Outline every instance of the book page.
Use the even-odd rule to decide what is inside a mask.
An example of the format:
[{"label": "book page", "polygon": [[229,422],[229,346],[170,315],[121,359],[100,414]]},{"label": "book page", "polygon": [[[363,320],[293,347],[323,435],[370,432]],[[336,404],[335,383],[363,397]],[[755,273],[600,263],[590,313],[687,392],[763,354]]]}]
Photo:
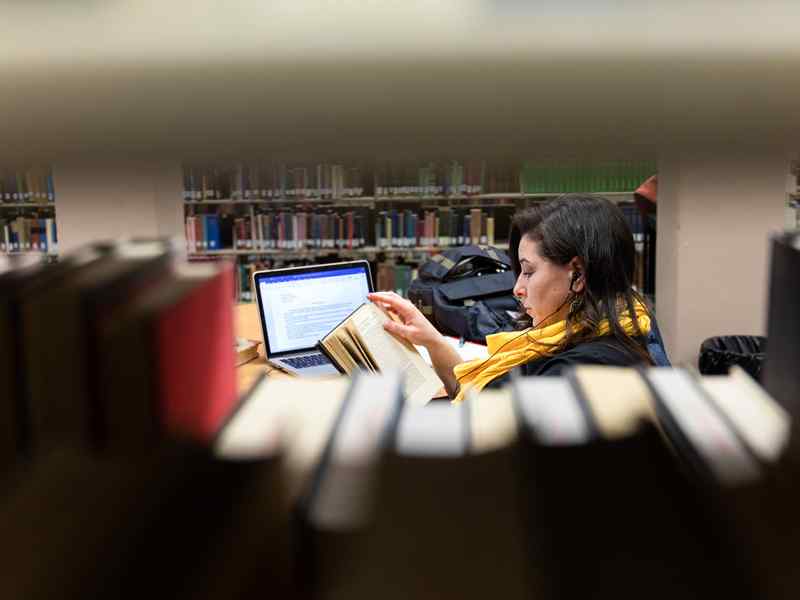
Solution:
[{"label": "book page", "polygon": [[404,391],[407,403],[417,405],[426,404],[443,385],[441,381],[431,367],[427,365],[412,345],[391,335],[383,329],[383,324],[389,320],[388,316],[372,303],[367,303],[357,310],[350,319],[357,330],[363,344],[383,371],[394,370],[401,372],[405,379]]},{"label": "book page", "polygon": [[370,372],[379,372],[380,369],[374,358],[364,346],[359,338],[358,332],[353,324],[347,323],[344,326],[344,331],[347,335],[348,340],[357,350],[362,359],[364,365]]},{"label": "book page", "polygon": [[359,357],[353,348],[348,348],[343,341],[341,337],[333,335],[323,342],[328,350],[336,359],[339,365],[348,375],[361,366],[359,362]]}]

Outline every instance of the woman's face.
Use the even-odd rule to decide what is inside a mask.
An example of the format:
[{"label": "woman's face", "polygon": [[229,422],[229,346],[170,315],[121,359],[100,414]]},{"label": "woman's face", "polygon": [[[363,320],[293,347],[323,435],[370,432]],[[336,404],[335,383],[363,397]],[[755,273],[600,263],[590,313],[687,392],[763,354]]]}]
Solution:
[{"label": "woman's face", "polygon": [[[571,295],[570,288],[572,273],[577,271],[573,262],[563,265],[559,265],[541,256],[539,249],[539,243],[523,235],[518,248],[521,271],[513,291],[515,296],[520,299],[523,309],[533,320],[535,326],[542,325],[545,318],[549,324],[565,319],[569,309],[568,302]],[[581,276],[572,287],[576,291],[581,291],[584,280]]]}]

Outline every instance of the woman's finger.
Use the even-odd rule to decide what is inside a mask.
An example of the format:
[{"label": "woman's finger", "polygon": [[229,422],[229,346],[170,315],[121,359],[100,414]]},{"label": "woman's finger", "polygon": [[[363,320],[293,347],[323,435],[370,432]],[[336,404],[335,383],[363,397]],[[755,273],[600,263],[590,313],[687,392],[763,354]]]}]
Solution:
[{"label": "woman's finger", "polygon": [[414,334],[414,328],[406,325],[403,325],[395,321],[387,321],[384,325],[385,330],[391,333],[407,339]]},{"label": "woman's finger", "polygon": [[383,291],[381,292],[372,292],[368,294],[368,299],[379,299],[384,300],[388,302],[396,302],[403,299],[397,294],[393,292],[387,292]]},{"label": "woman's finger", "polygon": [[370,293],[368,297],[371,301],[385,304],[404,319],[409,318],[414,314],[415,309],[412,304],[395,293],[391,292],[378,292],[374,293]]}]

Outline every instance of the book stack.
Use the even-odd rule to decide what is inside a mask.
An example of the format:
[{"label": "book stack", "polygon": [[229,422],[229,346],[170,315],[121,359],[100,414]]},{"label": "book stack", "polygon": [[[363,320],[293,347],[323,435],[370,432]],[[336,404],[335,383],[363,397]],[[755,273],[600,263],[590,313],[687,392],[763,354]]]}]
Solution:
[{"label": "book stack", "polygon": [[43,218],[32,216],[20,216],[0,215],[0,252],[11,253],[35,251],[33,252],[54,253],[58,252],[58,237],[55,219],[51,216]]},{"label": "book stack", "polygon": [[629,160],[597,161],[573,159],[568,161],[560,160],[542,160],[525,162],[521,172],[522,192],[532,194],[556,194],[573,192],[604,193],[632,192],[649,177],[657,172],[657,165],[655,161],[643,160]]},{"label": "book stack", "polygon": [[286,598],[290,587],[289,513],[275,456],[223,458],[213,453],[213,440],[238,406],[234,367],[231,265],[221,263],[187,263],[169,242],[124,241],[86,246],[53,265],[45,265],[31,256],[0,258],[0,457],[3,497],[0,507],[1,553],[8,567],[0,577],[0,596],[7,598],[137,598],[152,594],[183,598],[248,598],[273,593]]},{"label": "book stack", "polygon": [[608,160],[584,160],[576,158],[569,160],[541,159],[524,161],[489,161],[477,159],[437,160],[401,160],[354,164],[315,162],[288,163],[279,161],[250,162],[234,165],[188,165],[184,167],[184,200],[194,202],[226,199],[247,201],[282,200],[326,200],[368,197],[388,199],[454,197],[513,194],[554,195],[570,192],[608,193],[631,192],[658,170],[655,161],[630,159]]},{"label": "book stack", "polygon": [[518,194],[522,191],[520,183],[520,176],[522,165],[518,160],[506,161],[488,161],[485,168],[485,193],[493,195],[512,194]]},{"label": "book stack", "polygon": [[[287,488],[299,520],[297,566],[308,595],[326,598],[381,597],[482,598],[491,593],[510,598],[641,598],[643,588],[651,598],[706,597],[716,589],[733,598],[788,598],[800,589],[800,581],[789,559],[779,559],[779,552],[798,539],[800,520],[784,497],[798,498],[789,415],[741,370],[727,376],[701,377],[680,369],[653,370],[645,374],[631,369],[583,367],[562,378],[523,378],[507,389],[484,391],[456,407],[439,401],[421,407],[403,398],[403,378],[396,372],[356,376],[347,386],[332,382],[262,380],[222,432],[217,446],[221,455],[263,456],[275,452],[274,439],[282,439]],[[780,542],[772,528],[779,522],[793,542]]]},{"label": "book stack", "polygon": [[580,367],[563,378],[520,378],[507,388],[474,394],[461,404],[408,402],[406,378],[399,370],[324,380],[262,378],[223,421],[216,421],[216,435],[183,437],[181,444],[152,443],[137,454],[111,460],[70,451],[72,446],[42,456],[10,482],[0,512],[7,569],[0,578],[2,597],[46,598],[137,597],[149,589],[184,598],[248,598],[266,595],[312,598],[486,598],[489,594],[510,598],[698,598],[719,592],[736,599],[795,598],[800,586],[791,551],[800,536],[796,452],[789,415],[741,370],[726,376],[701,377],[685,370]]},{"label": "book stack", "polygon": [[443,162],[419,161],[395,162],[382,164],[375,173],[376,182],[375,193],[379,197],[448,196],[469,196],[484,193],[486,175],[486,162],[479,160],[470,160],[464,161],[452,160]]},{"label": "book stack", "polygon": [[474,244],[494,245],[498,219],[503,231],[507,232],[514,205],[499,205],[490,209],[442,207],[436,211],[430,210],[423,213],[416,211],[391,209],[377,212],[375,223],[375,244],[378,248],[407,247],[445,247]]},{"label": "book stack", "polygon": [[208,165],[191,165],[184,167],[184,200],[199,202],[224,199],[249,201],[298,199],[319,200],[371,196],[373,192],[371,171],[365,165],[333,163],[290,163],[265,161],[261,162],[249,162],[232,166]]},{"label": "book stack", "polygon": [[224,212],[192,215],[186,216],[185,229],[188,251],[198,252],[229,249],[261,251],[268,250],[338,249],[353,249],[363,247],[367,242],[369,214],[365,209],[343,210],[303,209],[299,210],[259,211],[249,215],[236,215]]},{"label": "book stack", "polygon": [[0,170],[0,203],[22,203],[41,204],[54,202],[54,190],[52,168],[35,167],[22,171]]},{"label": "book stack", "polygon": [[194,253],[223,250],[251,251],[256,252],[282,250],[337,250],[436,247],[476,244],[495,244],[497,231],[508,232],[510,220],[515,208],[513,204],[500,204],[486,209],[474,208],[442,207],[438,210],[392,209],[373,211],[365,208],[349,209],[309,209],[254,211],[252,215],[239,215],[222,211],[211,213],[188,215],[185,220],[185,232],[188,251]]},{"label": "book stack", "polygon": [[418,270],[415,266],[407,264],[387,262],[378,264],[376,282],[376,289],[379,291],[393,291],[404,297],[406,297],[411,282],[416,279]]},{"label": "book stack", "polygon": [[250,161],[239,164],[186,165],[184,169],[183,198],[188,202],[223,200],[243,201],[328,200],[352,198],[404,198],[467,197],[485,194],[520,194],[521,165],[516,161],[489,161],[471,158],[451,160],[411,160],[368,162],[314,162]]},{"label": "book stack", "polygon": [[223,263],[187,264],[169,242],[139,242],[98,243],[81,249],[53,266],[22,260],[7,261],[0,278],[0,345],[2,352],[2,385],[0,401],[7,412],[8,433],[4,438],[3,464],[14,464],[16,457],[37,456],[56,448],[67,447],[88,451],[137,452],[164,436],[193,440],[207,440],[214,435],[236,399],[234,356],[229,344],[219,344],[220,339],[233,340],[230,288],[234,285],[231,266]]}]

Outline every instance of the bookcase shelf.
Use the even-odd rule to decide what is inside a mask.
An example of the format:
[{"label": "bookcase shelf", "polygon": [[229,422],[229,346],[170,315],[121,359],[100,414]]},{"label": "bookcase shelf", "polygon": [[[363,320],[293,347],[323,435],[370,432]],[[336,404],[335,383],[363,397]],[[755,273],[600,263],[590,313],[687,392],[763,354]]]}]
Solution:
[{"label": "bookcase shelf", "polygon": [[16,203],[10,203],[0,202],[0,209],[9,208],[9,209],[32,208],[36,209],[43,208],[55,209],[55,202],[37,203],[38,202]]},{"label": "bookcase shelf", "polygon": [[[403,247],[379,247],[372,246],[352,249],[344,248],[321,248],[299,249],[232,249],[191,251],[187,254],[191,257],[245,256],[312,257],[334,254],[346,256],[356,256],[384,254],[391,255],[396,255],[439,252],[457,247],[459,246],[425,246]],[[495,243],[493,247],[505,250],[509,249],[507,243]]]},{"label": "bookcase shelf", "polygon": [[7,251],[0,250],[0,255],[39,255],[43,257],[58,257],[60,253],[56,252],[47,252],[39,250]]},{"label": "bookcase shelf", "polygon": [[[551,198],[570,192],[530,193],[510,192],[508,193],[500,193],[465,195],[449,195],[377,196],[370,196],[339,198],[318,198],[314,197],[300,198],[243,199],[184,200],[184,204],[188,206],[219,205],[264,205],[287,204],[334,204],[342,206],[354,206],[379,202],[406,202],[492,200],[541,199]],[[632,199],[633,191],[624,191],[622,192],[592,192],[590,193],[615,199],[628,198]]]}]

